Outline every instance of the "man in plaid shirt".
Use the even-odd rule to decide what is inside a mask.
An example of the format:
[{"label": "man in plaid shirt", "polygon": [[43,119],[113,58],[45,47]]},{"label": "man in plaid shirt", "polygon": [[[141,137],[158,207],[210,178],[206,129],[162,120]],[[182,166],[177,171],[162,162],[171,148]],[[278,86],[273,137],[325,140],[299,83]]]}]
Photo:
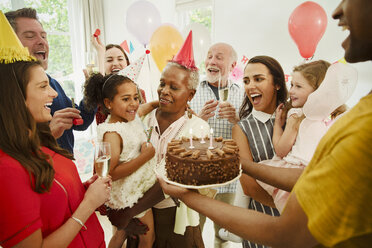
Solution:
[{"label": "man in plaid shirt", "polygon": [[[190,104],[191,109],[201,118],[208,122],[213,131],[213,136],[217,137],[221,136],[225,139],[232,139],[232,128],[239,120],[238,112],[244,97],[244,90],[241,86],[234,82],[228,80],[229,75],[236,65],[237,55],[235,51],[231,45],[224,43],[216,43],[210,47],[205,61],[206,73],[206,80],[201,82]],[[218,192],[215,199],[225,202],[232,205],[235,195],[237,180],[236,182],[217,188]],[[219,238],[218,231],[220,227],[214,224],[215,234],[215,248],[223,247],[223,240]],[[226,101],[219,99],[218,88],[223,89],[228,88],[228,97]],[[200,216],[200,225],[202,230],[205,222],[205,216]]]}]

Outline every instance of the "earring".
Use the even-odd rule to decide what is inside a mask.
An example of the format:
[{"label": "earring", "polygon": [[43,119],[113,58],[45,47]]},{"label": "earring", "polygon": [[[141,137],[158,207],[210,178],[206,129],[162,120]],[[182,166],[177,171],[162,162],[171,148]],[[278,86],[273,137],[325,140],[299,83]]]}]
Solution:
[{"label": "earring", "polygon": [[192,118],[192,111],[190,107],[189,108],[189,103],[190,103],[188,100],[186,108],[187,117],[190,119]]}]

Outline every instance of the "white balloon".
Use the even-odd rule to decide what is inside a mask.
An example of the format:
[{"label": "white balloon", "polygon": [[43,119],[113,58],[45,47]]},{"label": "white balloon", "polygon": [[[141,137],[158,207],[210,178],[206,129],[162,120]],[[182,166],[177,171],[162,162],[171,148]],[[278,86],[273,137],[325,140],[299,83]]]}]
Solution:
[{"label": "white balloon", "polygon": [[208,50],[211,45],[211,36],[209,31],[204,25],[197,23],[191,23],[185,27],[182,32],[183,37],[186,38],[190,31],[191,29],[193,33],[193,46],[194,58],[197,66],[199,67],[200,65],[205,59],[207,55]]}]

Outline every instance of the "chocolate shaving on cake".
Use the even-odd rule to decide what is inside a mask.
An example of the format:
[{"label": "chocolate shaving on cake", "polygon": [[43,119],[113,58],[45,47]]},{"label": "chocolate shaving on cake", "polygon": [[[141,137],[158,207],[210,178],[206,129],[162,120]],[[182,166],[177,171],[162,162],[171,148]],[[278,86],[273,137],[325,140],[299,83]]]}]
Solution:
[{"label": "chocolate shaving on cake", "polygon": [[180,146],[182,144],[176,143],[170,143],[169,142],[168,147],[171,146]]},{"label": "chocolate shaving on cake", "polygon": [[209,150],[206,150],[206,152],[208,159],[211,159],[213,157],[213,153]]},{"label": "chocolate shaving on cake", "polygon": [[194,159],[195,159],[199,158],[200,154],[200,150],[197,150],[193,152],[191,157]]},{"label": "chocolate shaving on cake", "polygon": [[182,144],[182,140],[178,139],[172,139],[172,141],[168,144]]},{"label": "chocolate shaving on cake", "polygon": [[227,145],[224,146],[228,148],[231,149],[238,150],[238,146],[235,146],[227,144]]},{"label": "chocolate shaving on cake", "polygon": [[172,146],[168,145],[168,151],[173,151],[175,149],[179,149],[180,147],[180,145],[170,145]]},{"label": "chocolate shaving on cake", "polygon": [[215,149],[215,150],[220,157],[224,157],[225,156],[225,152],[218,148]]},{"label": "chocolate shaving on cake", "polygon": [[231,145],[236,145],[236,142],[232,139],[226,139],[222,141],[224,144],[229,143],[234,143]]},{"label": "chocolate shaving on cake", "polygon": [[189,140],[190,139],[184,136],[182,136],[182,141],[184,142],[188,142]]},{"label": "chocolate shaving on cake", "polygon": [[178,155],[180,155],[180,157],[184,157],[189,156],[193,154],[193,152],[194,151],[190,150],[186,152],[182,152]]},{"label": "chocolate shaving on cake", "polygon": [[198,141],[200,139],[194,135],[192,139],[195,141]]},{"label": "chocolate shaving on cake", "polygon": [[184,148],[177,148],[179,149],[174,149],[173,152],[175,154],[181,154],[179,153],[184,152],[187,150]]},{"label": "chocolate shaving on cake", "polygon": [[216,142],[220,142],[223,141],[223,137],[221,135],[220,137],[216,137],[215,140]]},{"label": "chocolate shaving on cake", "polygon": [[234,154],[236,152],[234,151],[236,150],[225,147],[223,147],[222,150],[226,153],[230,154]]}]

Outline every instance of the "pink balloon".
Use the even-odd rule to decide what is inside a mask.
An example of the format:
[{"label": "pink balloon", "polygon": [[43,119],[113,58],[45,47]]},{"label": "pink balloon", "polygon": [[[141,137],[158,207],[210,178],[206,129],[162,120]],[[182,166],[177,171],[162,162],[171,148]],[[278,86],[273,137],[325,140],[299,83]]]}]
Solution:
[{"label": "pink balloon", "polygon": [[160,14],[157,8],[151,3],[144,0],[140,0],[135,2],[128,8],[126,18],[126,24],[128,31],[132,33],[136,37],[140,43],[144,45],[144,46],[148,44],[153,33],[161,24],[161,19]]},{"label": "pink balloon", "polygon": [[318,4],[311,1],[307,1],[295,8],[291,15],[289,19],[288,26],[289,32],[292,38],[296,44],[302,57],[306,59],[311,58],[314,54],[318,43],[322,37],[326,29],[327,23],[327,17],[326,13],[322,7]]}]

